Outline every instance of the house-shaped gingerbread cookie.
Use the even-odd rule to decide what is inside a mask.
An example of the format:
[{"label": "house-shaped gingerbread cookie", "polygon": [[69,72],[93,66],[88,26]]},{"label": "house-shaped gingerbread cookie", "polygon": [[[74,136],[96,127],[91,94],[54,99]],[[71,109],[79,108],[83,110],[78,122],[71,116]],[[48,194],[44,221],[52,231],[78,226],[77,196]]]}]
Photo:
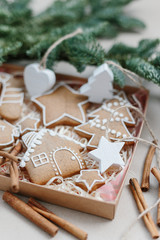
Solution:
[{"label": "house-shaped gingerbread cookie", "polygon": [[48,182],[52,178],[56,176],[68,177],[78,173],[85,168],[85,163],[83,159],[80,151],[83,150],[83,145],[73,139],[66,136],[60,135],[51,130],[43,129],[38,132],[39,133],[33,132],[27,133],[22,137],[23,141],[27,148],[27,150],[23,158],[22,163],[23,167],[25,162],[26,168],[30,177],[31,181],[38,184],[44,184]]}]

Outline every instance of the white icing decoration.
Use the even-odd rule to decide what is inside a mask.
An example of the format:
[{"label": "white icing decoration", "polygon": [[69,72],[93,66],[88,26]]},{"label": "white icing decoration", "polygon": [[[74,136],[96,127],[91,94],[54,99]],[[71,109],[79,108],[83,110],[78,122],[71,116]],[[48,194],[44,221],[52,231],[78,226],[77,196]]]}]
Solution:
[{"label": "white icing decoration", "polygon": [[102,126],[100,124],[96,124],[96,127],[99,128]]},{"label": "white icing decoration", "polygon": [[6,126],[0,125],[1,130],[4,131],[5,127]]},{"label": "white icing decoration", "polygon": [[121,157],[119,152],[120,152],[125,143],[123,142],[119,143],[121,142],[116,143],[116,142],[113,143],[108,141],[105,137],[101,137],[99,144],[97,149],[94,150],[89,152],[88,155],[90,157],[94,160],[99,162],[100,172],[103,173],[112,165],[115,164],[117,164],[121,166],[124,166],[124,162]]},{"label": "white icing decoration", "polygon": [[[24,93],[20,92],[23,90],[20,88],[7,88],[10,86],[10,82],[9,84],[8,81],[12,76],[12,75],[4,73],[1,73],[0,77],[2,80],[1,82],[3,83],[3,87],[0,98],[0,105],[4,104],[5,103],[17,103],[21,105],[23,104],[24,94]],[[6,94],[6,92],[13,92],[11,91],[15,92],[19,92],[21,93],[11,94]],[[3,100],[6,98],[12,98],[11,100]],[[18,100],[13,100],[13,98],[18,98],[20,99]],[[3,80],[2,75],[6,76]]]},{"label": "white icing decoration", "polygon": [[76,155],[77,155],[77,153],[73,153],[75,152],[70,149],[66,147],[60,147],[62,148],[57,148],[53,153],[53,159],[60,174],[62,175],[62,173],[60,169],[56,160],[56,156],[55,156],[58,151],[62,151],[65,150],[70,152],[73,156],[71,157],[74,157],[78,162],[81,169],[82,169],[82,167],[81,163],[79,159]]},{"label": "white icing decoration", "polygon": [[96,123],[92,120],[90,123],[91,128],[92,127],[96,125]]},{"label": "white icing decoration", "polygon": [[34,166],[34,167],[38,167],[43,165],[49,163],[49,160],[45,152],[43,152],[41,153],[31,157],[32,162]]},{"label": "white icing decoration", "polygon": [[114,122],[114,119],[112,118],[111,117],[110,122]]},{"label": "white icing decoration", "polygon": [[121,136],[121,132],[118,131],[116,134],[116,137],[120,137]]},{"label": "white icing decoration", "polygon": [[110,109],[112,107],[112,103],[108,103],[107,105]]},{"label": "white icing decoration", "polygon": [[128,117],[125,117],[124,120],[127,121],[129,120]]},{"label": "white icing decoration", "polygon": [[100,123],[100,119],[96,119],[96,123]]},{"label": "white icing decoration", "polygon": [[76,159],[73,155],[71,158],[73,161],[76,160]]},{"label": "white icing decoration", "polygon": [[123,138],[126,138],[128,136],[125,134],[123,134]]},{"label": "white icing decoration", "polygon": [[118,114],[118,112],[114,112],[114,114],[112,115],[117,116]]},{"label": "white icing decoration", "polygon": [[103,130],[106,130],[106,127],[105,126],[101,126],[102,131]]},{"label": "white icing decoration", "polygon": [[121,120],[119,119],[121,118],[117,117],[114,119],[118,122]]},{"label": "white icing decoration", "polygon": [[114,130],[115,129],[111,130],[111,134],[115,134],[117,132]]},{"label": "white icing decoration", "polygon": [[107,119],[103,119],[102,121],[103,125],[107,123]]},{"label": "white icing decoration", "polygon": [[124,116],[123,113],[120,113],[119,116],[122,117]]},{"label": "white icing decoration", "polygon": [[25,167],[26,163],[25,165],[25,161],[21,161],[20,163],[20,167],[23,167],[21,168]]},{"label": "white icing decoration", "polygon": [[114,102],[113,104],[114,106],[118,106],[119,105],[118,102]]}]

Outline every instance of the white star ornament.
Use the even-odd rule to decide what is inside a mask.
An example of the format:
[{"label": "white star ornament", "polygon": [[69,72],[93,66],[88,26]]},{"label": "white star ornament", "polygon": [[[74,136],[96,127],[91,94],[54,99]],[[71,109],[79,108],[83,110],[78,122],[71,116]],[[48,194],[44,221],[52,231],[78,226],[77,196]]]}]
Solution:
[{"label": "white star ornament", "polygon": [[91,158],[99,163],[100,172],[103,173],[112,165],[115,164],[119,165],[123,167],[124,166],[124,162],[120,155],[120,152],[125,143],[123,142],[109,142],[106,138],[102,136],[99,143],[98,148],[94,150],[89,152],[88,155]]}]

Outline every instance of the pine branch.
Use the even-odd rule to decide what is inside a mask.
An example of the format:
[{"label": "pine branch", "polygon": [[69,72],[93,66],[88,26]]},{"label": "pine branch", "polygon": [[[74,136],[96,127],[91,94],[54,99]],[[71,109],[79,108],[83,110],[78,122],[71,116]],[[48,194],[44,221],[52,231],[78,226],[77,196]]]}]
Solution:
[{"label": "pine branch", "polygon": [[160,72],[151,64],[140,58],[132,58],[128,60],[127,60],[125,64],[128,69],[136,73],[143,78],[153,82],[156,84],[160,85]]}]

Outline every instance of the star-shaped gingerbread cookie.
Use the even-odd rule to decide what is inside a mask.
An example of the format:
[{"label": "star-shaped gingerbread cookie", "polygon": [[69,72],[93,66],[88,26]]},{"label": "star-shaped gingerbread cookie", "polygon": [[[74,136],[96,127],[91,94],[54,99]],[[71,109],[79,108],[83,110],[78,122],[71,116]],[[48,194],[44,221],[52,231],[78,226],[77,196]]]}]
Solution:
[{"label": "star-shaped gingerbread cookie", "polygon": [[81,95],[76,91],[67,85],[63,84],[64,85],[59,85],[54,88],[51,92],[45,95],[34,98],[32,98],[32,100],[42,111],[42,113],[43,123],[45,127],[52,127],[54,126],[63,124],[64,125],[71,125],[75,126],[81,123],[84,123],[86,118],[85,117],[85,111],[87,107],[87,97]]},{"label": "star-shaped gingerbread cookie", "polygon": [[30,131],[34,131],[38,130],[38,128],[40,124],[40,120],[37,118],[32,117],[28,116],[26,116],[17,123],[17,127],[19,127],[20,133],[22,135],[23,135],[28,132]]},{"label": "star-shaped gingerbread cookie", "polygon": [[89,192],[95,191],[98,188],[105,184],[105,180],[101,175],[99,171],[100,170],[94,169],[90,169],[86,170],[81,170],[80,174],[76,181],[76,185],[80,187],[86,191]]}]

